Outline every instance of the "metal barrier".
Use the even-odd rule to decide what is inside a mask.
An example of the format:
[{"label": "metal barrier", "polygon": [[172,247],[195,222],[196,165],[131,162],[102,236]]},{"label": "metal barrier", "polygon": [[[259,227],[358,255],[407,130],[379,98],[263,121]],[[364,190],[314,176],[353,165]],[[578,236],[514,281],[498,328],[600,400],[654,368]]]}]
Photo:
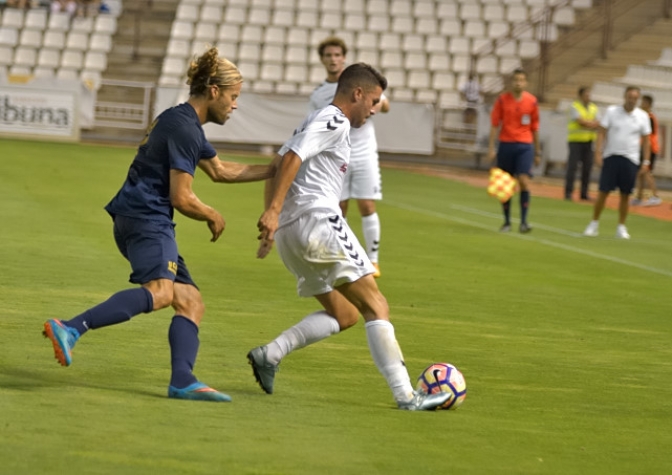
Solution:
[{"label": "metal barrier", "polygon": [[120,95],[124,96],[124,90],[128,93],[129,88],[132,91],[142,90],[143,99],[141,104],[125,102],[97,101],[95,105],[95,114],[94,125],[97,127],[108,127],[128,129],[146,129],[148,125],[151,107],[152,93],[155,87],[155,83],[103,79],[101,82],[101,87],[112,88],[120,88]]}]

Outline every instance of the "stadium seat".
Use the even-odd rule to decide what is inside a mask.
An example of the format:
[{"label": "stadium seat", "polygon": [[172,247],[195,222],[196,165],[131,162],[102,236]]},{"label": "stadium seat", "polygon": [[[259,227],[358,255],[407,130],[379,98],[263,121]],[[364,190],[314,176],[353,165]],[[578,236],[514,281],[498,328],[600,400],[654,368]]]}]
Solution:
[{"label": "stadium seat", "polygon": [[284,9],[293,10],[295,6],[295,0],[276,0],[275,3],[274,8],[277,9]]},{"label": "stadium seat", "polygon": [[171,28],[171,32],[170,37],[177,39],[191,40],[193,36],[193,24],[190,22],[174,21]]},{"label": "stadium seat", "polygon": [[428,53],[439,53],[447,51],[446,40],[445,36],[437,35],[433,35],[426,38],[425,49]]},{"label": "stadium seat", "polygon": [[382,50],[397,51],[401,49],[401,43],[399,34],[395,33],[381,33],[379,41],[379,48]]},{"label": "stadium seat", "polygon": [[50,78],[55,76],[55,69],[53,68],[48,67],[36,66],[37,67],[33,68],[32,75],[37,78]]},{"label": "stadium seat", "polygon": [[404,61],[404,67],[408,70],[427,70],[427,58],[426,53],[422,52],[410,52],[405,54]]},{"label": "stadium seat", "polygon": [[410,2],[406,0],[393,0],[390,7],[390,16],[408,17],[412,16],[412,9],[411,7],[413,2]]},{"label": "stadium seat", "polygon": [[199,19],[199,6],[191,4],[184,3],[180,3],[178,6],[175,17],[175,20],[195,22]]},{"label": "stadium seat", "polygon": [[[332,35],[332,33],[330,29],[315,28],[310,30],[309,39],[308,44],[315,47],[322,41],[326,38]],[[310,60],[319,63],[319,55],[311,55]]]},{"label": "stadium seat", "polygon": [[352,31],[361,31],[366,29],[365,16],[361,14],[355,13],[346,13],[344,23],[344,29]]},{"label": "stadium seat", "polygon": [[476,2],[470,2],[468,3],[461,3],[459,17],[464,20],[481,20],[481,11],[480,4]]},{"label": "stadium seat", "polygon": [[485,25],[481,20],[470,20],[465,22],[463,30],[463,35],[471,38],[475,38],[482,37],[486,36]]},{"label": "stadium seat", "polygon": [[319,10],[320,4],[319,0],[296,0],[296,11],[312,11],[316,12]]},{"label": "stadium seat", "polygon": [[449,90],[453,90],[455,86],[455,75],[451,72],[436,72],[432,74],[432,88],[438,91]]},{"label": "stadium seat", "polygon": [[380,58],[380,67],[387,69],[395,69],[402,68],[403,62],[402,54],[400,52],[392,51],[382,51]]},{"label": "stadium seat", "polygon": [[575,21],[575,16],[574,9],[570,7],[566,7],[562,8],[558,8],[554,13],[553,18],[553,22],[557,25],[570,26],[574,25]]},{"label": "stadium seat", "polygon": [[240,29],[239,25],[232,24],[222,23],[219,28],[217,37],[219,42],[223,41],[237,43],[240,37]]},{"label": "stadium seat", "polygon": [[325,74],[324,67],[320,65],[314,65],[310,67],[309,75],[308,79],[310,83],[317,85],[322,83],[325,79]]},{"label": "stadium seat", "polygon": [[507,6],[506,13],[506,20],[512,23],[517,23],[526,21],[528,17],[528,11],[526,6],[521,4],[511,4]]},{"label": "stadium seat", "polygon": [[59,49],[63,49],[65,45],[65,33],[61,31],[56,31],[46,30],[44,34],[43,41],[43,47],[46,48]]},{"label": "stadium seat", "polygon": [[298,86],[298,89],[297,94],[303,97],[309,97],[312,93],[314,90],[316,86],[314,84],[310,83],[303,83]]},{"label": "stadium seat", "polygon": [[175,57],[180,58],[185,58],[190,55],[190,42],[185,40],[177,39],[170,39],[168,43],[166,52],[167,56]]},{"label": "stadium seat", "polygon": [[77,17],[73,19],[72,24],[70,31],[76,31],[86,33],[88,34],[92,32],[94,28],[94,18],[90,17],[80,18],[82,17]]},{"label": "stadium seat", "polygon": [[339,37],[350,47],[354,44],[355,40],[355,33],[351,31],[346,31],[341,29],[341,30],[335,32],[335,36]]},{"label": "stadium seat", "polygon": [[264,35],[263,39],[264,43],[269,44],[276,44],[285,45],[285,28],[276,26],[267,26],[264,31]]},{"label": "stadium seat", "polygon": [[305,65],[289,64],[285,68],[284,80],[291,82],[302,83],[306,81],[307,77],[307,71]]},{"label": "stadium seat", "polygon": [[433,1],[429,0],[416,0],[413,5],[413,16],[417,18],[431,18],[433,19],[437,17]]},{"label": "stadium seat", "polygon": [[500,4],[490,4],[484,6],[483,15],[483,19],[487,21],[500,21],[504,19],[504,7]]},{"label": "stadium seat", "polygon": [[[370,50],[365,49],[365,50],[357,50],[356,61],[358,62],[362,62],[370,64],[375,66],[379,64],[379,54],[377,50]],[[395,52],[394,54],[400,56],[400,54]]]},{"label": "stadium seat", "polygon": [[366,13],[370,15],[382,15],[387,16],[389,12],[388,11],[388,4],[387,0],[369,0],[366,3]]},{"label": "stadium seat", "polygon": [[448,50],[451,54],[466,54],[470,53],[471,44],[471,40],[469,38],[461,37],[454,37],[450,39],[450,44]]},{"label": "stadium seat", "polygon": [[264,44],[262,51],[261,59],[263,63],[279,63],[283,61],[284,51],[284,46],[275,44]]},{"label": "stadium seat", "polygon": [[452,70],[457,73],[467,73],[470,68],[470,57],[467,55],[458,55],[453,55],[452,64]]},{"label": "stadium seat", "polygon": [[520,57],[525,59],[537,57],[540,52],[540,47],[538,41],[532,40],[522,40],[519,42],[518,53]]},{"label": "stadium seat", "polygon": [[282,81],[283,77],[283,66],[280,64],[270,63],[262,64],[260,75],[260,78],[265,81],[274,81],[272,82]]},{"label": "stadium seat", "polygon": [[56,76],[58,79],[71,80],[75,80],[79,79],[79,75],[77,70],[65,68],[61,68],[57,71]]},{"label": "stadium seat", "polygon": [[444,90],[440,93],[439,98],[439,107],[443,109],[452,109],[456,108],[461,107],[461,102],[459,94],[457,91]]},{"label": "stadium seat", "polygon": [[501,74],[508,74],[516,69],[522,67],[521,63],[520,58],[514,57],[500,57],[499,70],[497,71]]},{"label": "stadium seat", "polygon": [[441,20],[440,25],[439,32],[443,35],[449,37],[457,37],[461,36],[462,32],[461,22],[459,20],[446,18]]},{"label": "stadium seat", "polygon": [[470,53],[475,54],[479,54],[483,53],[487,51],[489,55],[492,50],[493,42],[490,38],[472,38],[471,43]]},{"label": "stadium seat", "polygon": [[10,67],[9,75],[18,76],[32,76],[32,69],[30,66],[26,66],[20,65],[15,64]]},{"label": "stadium seat", "polygon": [[0,45],[0,65],[8,65],[12,64],[13,58],[13,48],[8,46]]},{"label": "stadium seat", "polygon": [[218,6],[208,5],[204,5],[201,9],[199,17],[199,22],[219,24],[221,22],[222,14],[222,8]]},{"label": "stadium seat", "polygon": [[515,40],[511,40],[502,43],[498,45],[494,53],[501,57],[511,57],[516,56],[517,52],[517,43]]},{"label": "stadium seat", "polygon": [[295,28],[288,29],[287,42],[288,45],[299,46],[304,46],[309,44],[309,33],[307,29]]},{"label": "stadium seat", "polygon": [[540,41],[545,41],[552,42],[556,41],[559,35],[557,25],[553,24],[548,24],[546,33],[541,25],[537,25],[534,38]]},{"label": "stadium seat", "polygon": [[14,55],[14,59],[13,64],[23,66],[31,67],[35,65],[37,60],[37,49],[33,48],[21,46],[16,48]]},{"label": "stadium seat", "polygon": [[428,65],[428,69],[433,72],[436,71],[448,71],[450,67],[450,58],[449,54],[444,52],[445,53],[431,53],[429,59]]},{"label": "stadium seat", "polygon": [[88,49],[88,43],[89,37],[87,33],[85,33],[74,31],[68,33],[65,47],[70,50],[77,50],[84,51]]},{"label": "stadium seat", "polygon": [[365,11],[364,8],[365,3],[361,0],[345,0],[343,4],[343,12],[347,14],[352,13],[363,15]]},{"label": "stadium seat", "polygon": [[109,53],[112,48],[112,43],[110,35],[95,33],[90,36],[89,42],[89,50],[94,51]]},{"label": "stadium seat", "polygon": [[5,8],[4,14],[2,15],[2,19],[0,24],[2,27],[6,27],[19,29],[23,27],[24,19],[24,10],[16,8]]},{"label": "stadium seat", "polygon": [[275,92],[279,94],[283,94],[296,95],[298,86],[296,83],[286,82],[277,82],[275,88]]},{"label": "stadium seat", "polygon": [[445,2],[441,2],[437,4],[436,17],[442,20],[446,19],[455,20],[459,18],[457,10],[457,4],[453,3]]},{"label": "stadium seat", "polygon": [[436,19],[432,18],[420,18],[415,21],[415,27],[414,31],[419,34],[428,35],[432,35],[436,34],[438,30],[437,27],[437,23]]},{"label": "stadium seat", "polygon": [[318,23],[318,14],[316,11],[312,11],[308,10],[309,11],[298,11],[296,15],[295,25],[300,27],[307,28],[314,28]]},{"label": "stadium seat", "polygon": [[391,92],[392,99],[397,102],[412,102],[414,99],[414,94],[413,90],[405,88],[393,88]]},{"label": "stadium seat", "polygon": [[269,94],[274,92],[274,86],[272,82],[268,81],[257,80],[251,84],[251,88],[253,92],[263,94]]},{"label": "stadium seat", "polygon": [[47,25],[47,10],[39,9],[30,9],[26,14],[24,24],[24,28],[33,30],[37,30],[41,31],[45,29]]},{"label": "stadium seat", "polygon": [[498,58],[495,56],[490,55],[488,56],[479,57],[476,64],[476,69],[477,73],[481,74],[492,73],[497,73],[499,65]]},{"label": "stadium seat", "polygon": [[407,87],[415,89],[425,89],[430,87],[430,75],[428,71],[424,70],[412,70],[408,72],[407,83]]},{"label": "stadium seat", "polygon": [[490,21],[487,26],[487,36],[492,39],[499,38],[508,35],[509,31],[509,23],[502,21]]},{"label": "stadium seat", "polygon": [[432,104],[436,102],[438,95],[437,91],[430,89],[422,89],[417,91],[416,92],[415,97],[415,101],[419,103],[423,103]]},{"label": "stadium seat", "polygon": [[247,44],[261,44],[263,39],[263,29],[261,26],[251,25],[244,25],[241,31],[241,35],[240,39],[242,43]]},{"label": "stadium seat", "polygon": [[293,25],[294,21],[294,12],[290,10],[279,10],[277,9],[273,11],[272,18],[272,24],[278,26],[282,26],[289,27]]},{"label": "stadium seat", "polygon": [[6,27],[0,27],[0,45],[11,46],[16,46],[19,41],[19,37],[18,30],[14,28]]},{"label": "stadium seat", "polygon": [[381,14],[376,14],[378,15],[373,15],[369,16],[368,23],[368,29],[371,31],[379,32],[379,33],[383,32],[387,32],[389,28],[389,17]]},{"label": "stadium seat", "polygon": [[87,70],[94,71],[104,71],[107,67],[107,56],[105,53],[92,51],[88,51],[85,56],[83,68]]},{"label": "stadium seat", "polygon": [[327,28],[336,29],[341,28],[342,24],[342,16],[340,13],[332,12],[324,12],[320,15],[319,26],[322,28]]},{"label": "stadium seat", "polygon": [[265,26],[270,24],[271,18],[271,13],[269,9],[263,8],[253,8],[249,10],[249,15],[247,20],[249,24],[260,25]]},{"label": "stadium seat", "polygon": [[366,31],[361,31],[356,34],[355,47],[358,49],[366,49],[370,50],[377,49],[378,41],[378,34],[374,32]]},{"label": "stadium seat", "polygon": [[219,41],[217,46],[220,56],[224,57],[230,61],[235,62],[238,60],[238,42]]},{"label": "stadium seat", "polygon": [[79,51],[64,50],[61,57],[60,69],[77,70],[81,69],[83,64],[83,52]]},{"label": "stadium seat", "polygon": [[237,65],[243,76],[246,80],[250,80],[254,81],[254,80],[258,79],[259,71],[259,67],[257,61],[250,61],[240,60]]},{"label": "stadium seat", "polygon": [[270,9],[272,5],[272,0],[252,0],[251,3],[253,7],[259,7],[267,9]]},{"label": "stadium seat", "polygon": [[402,69],[387,69],[383,72],[387,79],[389,87],[394,88],[406,88],[406,72]]},{"label": "stadium seat", "polygon": [[252,44],[240,43],[238,51],[238,59],[250,62],[258,62],[260,58],[261,54],[261,48],[259,44]]},{"label": "stadium seat", "polygon": [[161,75],[158,82],[159,86],[163,86],[174,87],[181,86],[184,82],[182,78],[177,76],[173,76]]},{"label": "stadium seat", "polygon": [[396,33],[412,33],[414,30],[414,19],[409,17],[394,17],[392,21],[391,30]]},{"label": "stadium seat", "polygon": [[42,44],[42,31],[38,30],[23,29],[20,34],[19,43],[22,46],[40,47]]},{"label": "stadium seat", "polygon": [[51,13],[49,17],[48,26],[49,31],[66,31],[70,30],[70,18],[68,14],[63,12],[58,12],[56,13]]},{"label": "stadium seat", "polygon": [[284,59],[286,63],[293,64],[306,64],[308,61],[309,53],[308,49],[304,46],[288,46],[286,50]]},{"label": "stadium seat", "polygon": [[194,39],[199,41],[206,42],[211,44],[215,42],[216,38],[217,38],[218,28],[214,23],[198,22],[195,26],[195,32]]},{"label": "stadium seat", "polygon": [[224,16],[224,22],[228,24],[245,24],[247,20],[247,12],[246,8],[242,7],[234,6],[227,6]]},{"label": "stadium seat", "polygon": [[60,63],[60,51],[43,48],[39,51],[37,62],[37,66],[41,67],[54,69],[58,67]]},{"label": "stadium seat", "polygon": [[100,15],[96,17],[94,25],[94,31],[101,33],[107,33],[111,35],[116,34],[117,26],[117,21],[115,17],[107,15]]},{"label": "stadium seat", "polygon": [[425,52],[425,47],[423,37],[422,35],[414,34],[406,34],[403,39],[402,50],[406,52]]}]

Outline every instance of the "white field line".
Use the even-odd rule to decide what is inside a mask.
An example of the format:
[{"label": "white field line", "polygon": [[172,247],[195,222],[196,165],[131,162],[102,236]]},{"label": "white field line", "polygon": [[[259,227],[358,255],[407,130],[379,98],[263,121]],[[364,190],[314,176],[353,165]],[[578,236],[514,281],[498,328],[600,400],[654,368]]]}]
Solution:
[{"label": "white field line", "polygon": [[[547,246],[565,250],[571,252],[631,267],[653,273],[672,277],[672,271],[648,266],[616,257],[602,254],[581,248],[536,237],[530,234],[509,233],[507,236],[536,242]],[[496,229],[489,225],[466,219],[409,205],[388,200],[385,200],[385,204],[409,211],[489,231],[494,232],[498,232]],[[461,211],[490,218],[502,218],[499,214],[490,213],[475,209],[451,204],[451,208]],[[571,237],[582,237],[580,233],[572,232],[557,228],[535,224],[536,228]]]}]

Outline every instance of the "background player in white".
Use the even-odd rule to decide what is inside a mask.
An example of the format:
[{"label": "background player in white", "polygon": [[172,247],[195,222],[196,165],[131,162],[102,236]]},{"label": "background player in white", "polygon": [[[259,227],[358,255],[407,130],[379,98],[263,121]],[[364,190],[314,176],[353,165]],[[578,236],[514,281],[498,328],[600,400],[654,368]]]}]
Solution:
[{"label": "background player in white", "polygon": [[372,113],[387,85],[386,79],[369,65],[358,63],[347,67],[340,76],[336,93],[332,103],[323,109],[311,113],[280,150],[274,162],[279,167],[275,180],[267,182],[265,211],[258,221],[261,242],[257,257],[265,258],[276,238],[279,255],[288,269],[296,276],[299,296],[314,296],[324,308],[309,315],[268,344],[251,350],[247,355],[257,381],[265,392],[272,394],[275,374],[282,358],[294,350],[299,349],[353,326],[361,313],[366,321],[365,327],[369,346],[374,362],[385,378],[399,408],[411,410],[426,410],[433,409],[449,400],[452,395],[444,393],[429,395],[414,392],[389,316],[389,307],[372,276],[374,269],[369,259],[342,216],[338,204],[344,176],[348,166],[350,150],[350,127],[361,127]]},{"label": "background player in white", "polygon": [[[374,277],[380,277],[379,256],[379,249],[381,234],[380,220],[376,210],[376,200],[382,199],[382,189],[375,129],[372,121],[367,121],[362,127],[350,130],[351,146],[350,164],[344,179],[344,184],[340,200],[340,206],[344,217],[347,216],[349,199],[356,199],[362,220],[362,229],[367,254],[375,268]],[[337,37],[328,37],[318,45],[318,53],[327,73],[327,79],[311,94],[309,106],[311,112],[327,106],[332,100],[336,91],[338,79],[345,67],[347,47],[343,40]],[[373,111],[387,113],[390,107],[388,99],[383,95]]]}]

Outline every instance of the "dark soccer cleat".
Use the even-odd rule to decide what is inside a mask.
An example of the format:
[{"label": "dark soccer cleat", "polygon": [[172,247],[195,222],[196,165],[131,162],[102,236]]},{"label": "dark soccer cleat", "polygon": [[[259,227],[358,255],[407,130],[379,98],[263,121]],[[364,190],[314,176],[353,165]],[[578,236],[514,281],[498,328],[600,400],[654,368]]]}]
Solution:
[{"label": "dark soccer cleat", "polygon": [[55,357],[62,366],[69,366],[72,362],[72,349],[80,336],[76,329],[65,326],[60,320],[54,319],[50,319],[44,323],[43,335],[51,340],[54,349]]},{"label": "dark soccer cleat", "polygon": [[521,223],[519,226],[519,232],[524,234],[532,231],[532,228],[526,223]]},{"label": "dark soccer cleat", "polygon": [[415,391],[412,399],[408,402],[403,403],[399,402],[398,405],[399,409],[414,411],[433,411],[442,406],[454,397],[454,393],[442,392],[431,394],[427,394],[421,391]]},{"label": "dark soccer cleat", "polygon": [[248,361],[252,367],[255,378],[260,387],[268,394],[272,394],[273,390],[275,374],[278,370],[278,365],[274,365],[268,362],[267,357],[267,346],[262,346],[252,349],[247,355]]},{"label": "dark soccer cleat", "polygon": [[168,389],[168,397],[170,398],[186,400],[193,400],[219,402],[229,402],[232,400],[230,396],[220,392],[200,382],[196,382],[184,388],[180,389],[170,386]]}]

